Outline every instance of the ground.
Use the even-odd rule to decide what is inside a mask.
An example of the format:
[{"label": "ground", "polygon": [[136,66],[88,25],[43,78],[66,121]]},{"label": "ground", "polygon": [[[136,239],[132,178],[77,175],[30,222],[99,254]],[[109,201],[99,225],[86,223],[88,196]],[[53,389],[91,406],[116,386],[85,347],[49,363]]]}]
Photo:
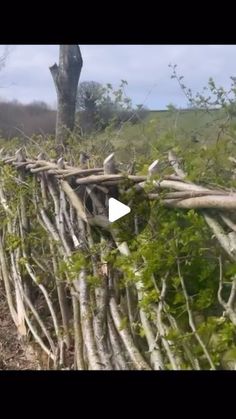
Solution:
[{"label": "ground", "polygon": [[34,351],[29,345],[23,345],[19,339],[16,328],[10,315],[5,296],[5,291],[3,285],[3,283],[0,279],[0,370],[37,370],[41,369],[41,368]]}]

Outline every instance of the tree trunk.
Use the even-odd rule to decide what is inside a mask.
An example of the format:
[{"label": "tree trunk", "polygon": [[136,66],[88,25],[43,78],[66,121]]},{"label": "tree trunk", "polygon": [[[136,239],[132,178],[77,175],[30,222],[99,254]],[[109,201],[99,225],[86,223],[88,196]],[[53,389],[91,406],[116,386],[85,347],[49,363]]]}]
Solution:
[{"label": "tree trunk", "polygon": [[83,63],[80,49],[78,45],[60,45],[59,66],[55,63],[50,69],[55,85],[57,94],[57,110],[56,133],[56,141],[60,149],[61,148],[66,147],[68,137],[71,131],[73,131],[75,119],[77,89],[80,75]]}]

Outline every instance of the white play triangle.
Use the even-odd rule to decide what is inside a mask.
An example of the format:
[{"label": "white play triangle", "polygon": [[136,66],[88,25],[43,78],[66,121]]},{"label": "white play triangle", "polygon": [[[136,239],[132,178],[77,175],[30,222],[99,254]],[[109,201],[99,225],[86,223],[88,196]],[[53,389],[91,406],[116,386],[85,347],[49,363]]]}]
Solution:
[{"label": "white play triangle", "polygon": [[113,222],[126,215],[131,211],[130,207],[122,203],[114,198],[110,198],[109,201],[109,208],[108,217],[110,222]]}]

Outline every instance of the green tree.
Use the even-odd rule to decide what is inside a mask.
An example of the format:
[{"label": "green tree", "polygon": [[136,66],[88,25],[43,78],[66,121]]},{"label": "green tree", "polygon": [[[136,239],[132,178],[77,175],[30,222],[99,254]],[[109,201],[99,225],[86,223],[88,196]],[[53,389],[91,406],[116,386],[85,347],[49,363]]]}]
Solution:
[{"label": "green tree", "polygon": [[86,81],[81,83],[78,89],[77,98],[77,109],[79,113],[79,124],[83,132],[90,133],[93,131],[99,131],[104,129],[111,124],[115,127],[118,127],[125,122],[136,123],[147,116],[148,110],[141,105],[137,105],[137,109],[134,109],[130,98],[125,93],[124,89],[127,84],[127,82],[122,79],[118,89],[114,89],[110,83],[103,85],[94,81]]}]

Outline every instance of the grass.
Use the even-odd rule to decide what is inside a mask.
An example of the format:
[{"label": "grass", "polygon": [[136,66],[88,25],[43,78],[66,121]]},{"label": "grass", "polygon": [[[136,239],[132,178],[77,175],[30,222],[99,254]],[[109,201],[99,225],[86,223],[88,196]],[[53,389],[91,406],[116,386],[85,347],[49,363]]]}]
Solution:
[{"label": "grass", "polygon": [[[100,165],[105,157],[112,152],[116,152],[117,160],[127,165],[134,160],[139,162],[140,167],[165,154],[169,149],[174,147],[182,151],[191,150],[197,150],[205,145],[212,146],[218,141],[223,138],[236,142],[236,116],[226,123],[226,113],[222,110],[214,110],[207,112],[203,110],[178,110],[176,111],[152,111],[146,119],[135,125],[130,122],[124,123],[121,128],[115,129],[111,126],[102,132],[82,138],[77,135],[72,135],[70,141],[71,150],[70,154],[73,158],[74,163],[78,163],[79,155],[81,150],[88,152],[91,157],[91,165]],[[45,149],[51,157],[56,157],[52,154],[55,147],[55,143],[53,137],[45,139],[45,137],[35,136],[32,140],[25,138],[21,139],[17,138],[7,141],[0,139],[0,149],[4,146],[6,151],[16,149],[25,144],[31,155],[37,155],[41,147]],[[35,146],[33,141],[37,142],[39,146]]]}]

